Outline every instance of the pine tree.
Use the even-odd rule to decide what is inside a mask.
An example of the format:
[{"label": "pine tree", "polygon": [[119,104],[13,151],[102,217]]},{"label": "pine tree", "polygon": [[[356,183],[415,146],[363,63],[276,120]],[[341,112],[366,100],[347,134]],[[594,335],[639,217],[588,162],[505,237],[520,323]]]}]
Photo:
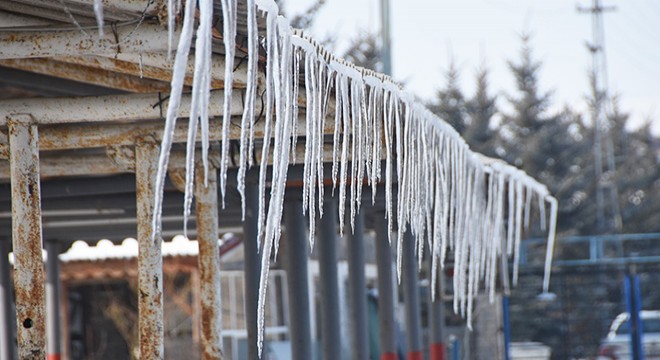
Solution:
[{"label": "pine tree", "polygon": [[466,103],[466,110],[469,122],[463,135],[465,139],[472,149],[487,156],[493,157],[497,157],[497,133],[492,127],[493,116],[497,113],[496,97],[490,94],[488,78],[488,69],[482,68],[476,73],[476,83],[477,85],[475,93]]},{"label": "pine tree", "polygon": [[535,157],[536,152],[534,148],[534,144],[529,142],[529,137],[537,133],[545,123],[558,120],[554,117],[546,114],[550,99],[550,94],[540,92],[538,84],[538,75],[541,63],[532,59],[532,52],[529,42],[531,37],[523,34],[520,64],[509,61],[509,67],[516,81],[516,89],[517,95],[508,97],[509,102],[513,110],[510,114],[503,114],[503,124],[506,136],[507,148],[507,160],[515,165],[523,168],[532,174],[536,174],[541,170],[539,162],[527,157]]},{"label": "pine tree", "polygon": [[624,233],[649,232],[655,232],[660,231],[660,179],[660,171],[655,145],[656,139],[652,134],[649,122],[634,130],[627,130],[630,116],[620,109],[618,97],[612,99],[612,110],[608,117],[611,126],[609,130],[613,141],[616,164],[616,173],[613,180],[617,184],[619,191],[619,199]]},{"label": "pine tree", "polygon": [[445,87],[437,92],[437,96],[434,102],[428,104],[428,108],[442,119],[447,122],[461,134],[464,133],[466,126],[466,101],[462,91],[459,86],[459,73],[453,60],[445,75],[446,83]]}]

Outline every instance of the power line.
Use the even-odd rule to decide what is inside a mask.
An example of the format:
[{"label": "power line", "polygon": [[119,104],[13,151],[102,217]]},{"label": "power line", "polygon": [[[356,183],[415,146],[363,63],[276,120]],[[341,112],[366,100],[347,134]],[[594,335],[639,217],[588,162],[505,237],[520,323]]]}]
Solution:
[{"label": "power line", "polygon": [[594,126],[594,161],[596,188],[597,226],[599,232],[620,231],[622,227],[622,223],[618,201],[618,189],[615,179],[615,165],[614,148],[611,133],[611,125],[607,116],[610,104],[608,92],[608,80],[607,65],[605,53],[605,40],[603,21],[603,13],[616,10],[614,6],[603,6],[600,0],[594,0],[591,7],[578,7],[578,12],[591,14],[592,26],[592,41],[586,45],[592,56],[592,63],[591,84],[593,100],[592,107],[592,118]]}]

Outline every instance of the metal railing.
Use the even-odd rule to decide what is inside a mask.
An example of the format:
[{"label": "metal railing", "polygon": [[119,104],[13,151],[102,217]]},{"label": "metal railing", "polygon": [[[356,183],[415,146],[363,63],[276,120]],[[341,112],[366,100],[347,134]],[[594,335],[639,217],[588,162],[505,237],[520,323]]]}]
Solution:
[{"label": "metal railing", "polygon": [[[571,266],[600,265],[619,265],[653,263],[660,263],[660,233],[642,233],[638,234],[620,234],[564,237],[558,238],[553,265],[562,267]],[[537,238],[523,241],[521,247],[520,266],[533,266],[542,264],[545,247],[545,239]]]}]

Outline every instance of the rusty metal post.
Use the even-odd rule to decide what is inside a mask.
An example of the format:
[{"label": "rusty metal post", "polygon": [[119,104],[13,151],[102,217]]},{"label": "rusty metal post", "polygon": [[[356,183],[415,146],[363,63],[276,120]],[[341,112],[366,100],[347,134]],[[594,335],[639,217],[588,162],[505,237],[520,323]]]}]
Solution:
[{"label": "rusty metal post", "polygon": [[198,169],[195,178],[195,184],[194,188],[196,199],[197,233],[199,248],[198,264],[200,277],[201,319],[202,328],[201,339],[202,360],[222,359],[221,316],[222,318],[220,275],[220,258],[218,242],[218,194],[217,173],[215,169],[209,169],[206,187],[203,169]]},{"label": "rusty metal post", "polygon": [[136,186],[137,208],[137,232],[139,248],[138,265],[138,296],[140,359],[163,359],[164,355],[163,300],[163,284],[161,240],[160,232],[152,239],[152,224],[154,189],[155,180],[157,172],[157,160],[159,153],[159,146],[152,142],[136,144]]},{"label": "rusty metal post", "polygon": [[394,285],[392,267],[392,257],[390,245],[388,241],[388,224],[383,211],[378,211],[374,213],[374,220],[376,235],[376,255],[378,278],[377,277],[378,289],[378,306],[380,341],[381,360],[393,360],[398,359],[395,331]]},{"label": "rusty metal post", "polygon": [[347,255],[349,276],[348,279],[349,301],[350,341],[351,347],[351,358],[356,360],[369,359],[369,340],[366,295],[365,264],[364,233],[364,210],[362,207],[355,217],[355,225],[354,232],[351,233],[350,225],[346,225],[347,241]]},{"label": "rusty metal post", "polygon": [[308,277],[308,243],[306,235],[306,228],[304,216],[302,212],[302,200],[289,198],[285,203],[285,224],[286,228],[285,245],[286,267],[288,284],[289,318],[290,334],[292,353],[292,360],[303,360],[312,359],[310,320],[310,303]]},{"label": "rusty metal post", "polygon": [[[337,207],[336,200],[328,196],[324,199],[323,210],[323,217],[320,223],[320,237],[318,241],[319,267],[319,284],[321,296],[321,316],[322,360],[341,359],[341,353],[340,322],[337,258]],[[326,191],[327,195],[332,191]]]},{"label": "rusty metal post", "polygon": [[248,360],[259,360],[257,347],[255,345],[257,342],[257,316],[258,294],[260,271],[260,260],[257,247],[258,201],[258,186],[253,182],[246,178],[245,191],[245,197],[246,207],[245,218],[243,224],[244,269],[244,285],[245,299],[244,306],[247,334]]},{"label": "rusty metal post", "polygon": [[14,344],[13,329],[15,321],[12,309],[12,295],[10,277],[11,268],[10,267],[8,255],[10,251],[10,239],[1,239],[0,242],[0,359],[14,359]]},{"label": "rusty metal post", "polygon": [[12,210],[12,232],[14,256],[14,278],[16,298],[17,331],[18,343],[18,359],[44,359],[46,355],[45,312],[45,278],[42,254],[42,236],[38,139],[37,126],[31,124],[31,117],[10,119],[8,124],[9,128]]},{"label": "rusty metal post", "polygon": [[47,336],[48,340],[47,347],[48,360],[61,360],[61,334],[60,330],[61,326],[60,315],[60,271],[58,255],[60,247],[58,242],[50,241],[46,241],[45,245],[48,255],[46,263],[46,282]]},{"label": "rusty metal post", "polygon": [[418,272],[417,259],[415,249],[415,239],[409,228],[405,233],[402,249],[402,279],[404,303],[404,308],[406,328],[407,360],[422,360],[422,355],[421,325],[420,312],[420,300],[418,280]]}]

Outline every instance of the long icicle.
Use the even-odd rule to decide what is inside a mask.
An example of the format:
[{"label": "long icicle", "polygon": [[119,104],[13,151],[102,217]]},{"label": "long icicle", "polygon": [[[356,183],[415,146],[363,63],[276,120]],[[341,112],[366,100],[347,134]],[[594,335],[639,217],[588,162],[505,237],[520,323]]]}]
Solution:
[{"label": "long icicle", "polygon": [[[221,151],[220,172],[219,176],[222,199],[222,207],[225,208],[225,199],[228,161],[230,141],[229,132],[229,127],[231,119],[231,105],[233,82],[233,68],[235,51],[236,47],[235,43],[236,39],[236,0],[222,0],[223,24],[223,38],[225,50],[224,99],[224,106],[222,126],[222,140]],[[208,170],[208,164],[207,157],[203,156],[205,177]],[[203,147],[202,151],[206,151]]]},{"label": "long icicle", "polygon": [[247,17],[248,39],[248,56],[247,83],[245,105],[241,121],[241,131],[240,146],[239,167],[237,175],[237,189],[241,197],[242,215],[242,220],[245,220],[245,179],[248,163],[251,158],[251,154],[248,141],[253,131],[254,119],[254,111],[257,85],[256,82],[258,59],[258,38],[256,18],[256,11],[255,0],[247,0]]},{"label": "long icicle", "polygon": [[158,162],[158,169],[156,179],[154,195],[154,215],[152,221],[152,240],[161,233],[161,221],[163,197],[164,185],[168,166],[171,147],[184,83],[185,73],[192,38],[196,1],[192,0],[187,0],[185,8],[184,20],[175,58],[174,69],[172,77],[170,97],[166,114],[166,119]]}]

